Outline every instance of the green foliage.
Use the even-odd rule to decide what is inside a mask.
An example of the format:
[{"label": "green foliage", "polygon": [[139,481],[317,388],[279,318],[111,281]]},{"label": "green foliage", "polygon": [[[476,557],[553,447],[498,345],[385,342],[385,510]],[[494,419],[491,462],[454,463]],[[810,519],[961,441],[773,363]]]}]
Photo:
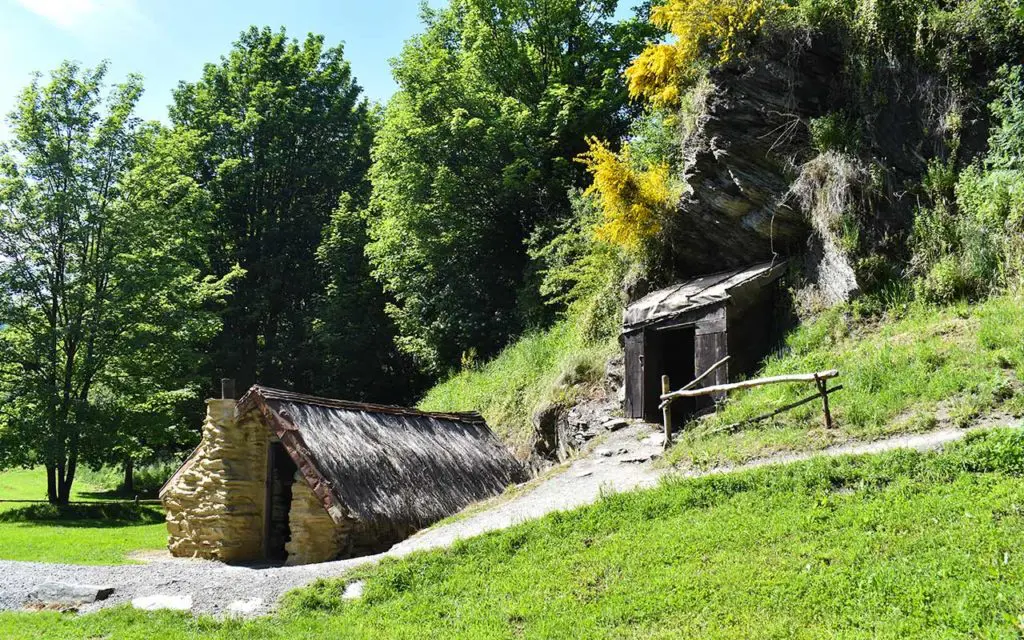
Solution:
[{"label": "green foliage", "polygon": [[[209,195],[213,206],[212,227],[204,239],[213,269],[220,272],[238,264],[246,271],[223,315],[223,329],[212,348],[213,366],[207,369],[208,378],[234,377],[242,390],[255,381],[307,391],[338,394],[355,392],[328,369],[342,357],[372,368],[379,353],[376,339],[360,344],[370,352],[354,349],[360,333],[377,336],[381,302],[378,291],[364,319],[352,334],[334,335],[332,331],[349,331],[353,314],[336,327],[325,317],[338,308],[328,293],[325,308],[318,308],[324,291],[342,277],[317,262],[317,249],[342,195],[348,193],[357,208],[365,202],[372,130],[371,114],[340,47],[325,47],[323,37],[310,34],[301,43],[280,32],[253,27],[243,32],[231,51],[216,63],[207,64],[197,82],[179,84],[170,113],[176,134],[194,138],[193,156],[196,180]],[[363,293],[373,285],[369,282],[353,293],[353,305],[371,302]],[[335,252],[329,257],[336,263],[360,261],[359,255],[344,257]],[[325,342],[332,346],[334,360],[324,361],[321,350]],[[346,244],[342,250],[359,254],[360,247]]]},{"label": "green foliage", "polygon": [[994,290],[1019,283],[1024,267],[1024,165],[1020,164],[1020,153],[1024,146],[1024,86],[1019,66],[1012,69],[1003,67],[995,86],[999,96],[990,106],[995,123],[990,134],[989,149],[984,165],[976,164],[968,167],[955,178],[951,165],[936,162],[931,165],[924,184],[933,201],[933,206],[919,210],[915,220],[913,242],[915,269],[921,276],[916,290],[928,301],[950,301],[961,297],[974,298],[983,296]]},{"label": "green foliage", "polygon": [[617,140],[624,132],[629,113],[621,70],[640,46],[647,28],[635,21],[613,22],[613,1],[457,0],[444,10],[426,10],[426,32],[409,41],[393,67],[400,89],[386,109],[374,149],[373,194],[367,218],[371,242],[367,249],[375,272],[394,302],[388,309],[398,328],[400,348],[417,358],[422,369],[437,373],[455,368],[470,349],[486,358],[497,352],[513,334],[552,319],[537,297],[536,269],[527,256],[526,241],[537,232],[546,240],[569,216],[568,188],[583,186],[583,168],[571,160],[585,149],[584,136],[595,135]]},{"label": "green foliage", "polygon": [[547,303],[565,308],[567,317],[572,318],[586,340],[595,342],[615,337],[619,329],[619,313],[621,309],[620,288],[630,262],[621,250],[597,237],[595,230],[602,222],[602,213],[594,197],[575,192],[570,196],[574,215],[559,228],[557,235],[545,246],[530,249],[530,257],[538,264],[541,280],[539,291]]},{"label": "green foliage", "polygon": [[143,88],[135,76],[104,95],[105,65],[88,71],[65,62],[44,85],[38,76],[24,91],[9,118],[13,137],[0,156],[0,337],[0,395],[0,466],[43,464],[49,469],[49,500],[66,503],[79,464],[100,464],[141,445],[156,448],[166,444],[173,403],[193,396],[196,388],[195,350],[220,327],[212,306],[226,295],[226,280],[203,276],[205,255],[195,247],[208,222],[207,200],[187,174],[189,167],[180,152],[190,141],[171,137],[155,125],[143,125],[132,113]]},{"label": "green foliage", "polygon": [[996,169],[1024,170],[1024,67],[1017,65],[1012,67],[1003,66],[999,70],[994,86],[998,95],[989,107],[996,124],[990,134],[988,164]]},{"label": "green foliage", "polygon": [[479,410],[493,430],[523,455],[533,433],[532,416],[537,408],[548,402],[568,402],[603,376],[605,362],[617,349],[617,343],[610,339],[594,340],[583,334],[582,327],[570,317],[557,323],[551,328],[525,335],[479,368],[461,371],[431,389],[419,405],[423,410]]},{"label": "green foliage", "polygon": [[852,153],[856,151],[859,145],[859,133],[854,122],[842,113],[832,113],[822,117],[811,119],[809,126],[812,145],[821,153],[832,151],[847,153]]},{"label": "green foliage", "polygon": [[312,335],[319,354],[317,388],[350,400],[398,402],[408,400],[419,384],[419,379],[410,361],[398,352],[393,341],[396,331],[391,319],[385,314],[386,299],[378,283],[373,280],[364,248],[367,242],[366,223],[348,194],[343,194],[323,232],[323,237],[316,253],[317,267],[322,271],[326,289],[320,294],[312,325]]},{"label": "green foliage", "polygon": [[[551,403],[569,404],[603,378],[607,361],[616,351],[622,308],[621,286],[631,262],[621,249],[598,238],[594,230],[602,224],[603,215],[594,198],[576,191],[571,196],[573,215],[547,245],[530,248],[530,255],[537,265],[541,279],[540,292],[548,303],[565,309],[562,319],[551,328],[527,334],[484,365],[467,368],[431,389],[420,406],[432,410],[479,410],[495,430],[520,451],[527,445],[533,432],[532,417],[541,406]],[[535,234],[530,244],[539,244],[539,234]]]},{"label": "green foliage", "polygon": [[[140,612],[124,607],[83,616],[36,613],[0,613],[0,628],[12,637],[227,638],[284,638],[307,637],[400,638],[440,636],[455,638],[750,638],[800,638],[1017,637],[1024,598],[1024,566],[1016,553],[1024,542],[1021,502],[1024,441],[1019,430],[997,430],[970,436],[941,453],[901,451],[878,455],[824,459],[690,480],[673,479],[652,490],[607,495],[596,504],[464,541],[448,549],[417,554],[314,583],[287,596],[279,614],[247,621]],[[364,598],[352,602],[339,596],[346,583],[365,579]]]}]

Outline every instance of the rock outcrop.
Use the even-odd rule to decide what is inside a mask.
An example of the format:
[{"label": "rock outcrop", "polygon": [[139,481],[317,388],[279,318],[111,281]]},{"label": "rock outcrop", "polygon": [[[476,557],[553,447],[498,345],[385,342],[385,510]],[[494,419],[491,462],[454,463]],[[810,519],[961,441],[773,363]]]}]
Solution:
[{"label": "rock outcrop", "polygon": [[[688,190],[675,214],[665,224],[664,252],[657,260],[650,288],[705,274],[779,257],[802,257],[808,281],[829,303],[846,299],[879,280],[878,268],[905,260],[921,183],[930,161],[957,153],[967,159],[984,146],[984,114],[967,104],[945,82],[909,61],[886,59],[870,69],[850,68],[850,46],[844,34],[783,33],[758,45],[746,59],[718,66],[711,71],[705,84],[688,96],[694,103],[683,110],[691,120],[680,140],[683,174]],[[854,190],[860,191],[842,221],[854,242],[839,243],[814,220],[814,194],[798,193],[801,179],[808,167],[819,170],[823,157],[836,152],[864,172]],[[826,141],[812,139],[812,124],[826,117],[851,137],[849,146],[821,147]]]}]

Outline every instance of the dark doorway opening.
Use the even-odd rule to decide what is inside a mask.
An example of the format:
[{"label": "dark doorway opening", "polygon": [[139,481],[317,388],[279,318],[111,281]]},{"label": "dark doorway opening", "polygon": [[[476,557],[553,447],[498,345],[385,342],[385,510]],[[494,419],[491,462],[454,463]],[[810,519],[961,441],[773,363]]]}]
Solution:
[{"label": "dark doorway opening", "polygon": [[[661,380],[663,375],[668,375],[671,389],[678,389],[695,379],[695,330],[693,326],[685,326],[655,330],[647,330],[645,338],[644,371],[645,385],[644,418],[649,422],[662,422],[662,413],[660,408]],[[672,409],[673,425],[680,428],[695,411],[695,401],[691,398],[673,400]]]},{"label": "dark doorway opening", "polygon": [[274,442],[269,445],[266,496],[264,549],[266,561],[282,564],[287,558],[285,547],[290,538],[289,517],[292,495],[292,486],[297,468],[294,462],[280,442]]}]

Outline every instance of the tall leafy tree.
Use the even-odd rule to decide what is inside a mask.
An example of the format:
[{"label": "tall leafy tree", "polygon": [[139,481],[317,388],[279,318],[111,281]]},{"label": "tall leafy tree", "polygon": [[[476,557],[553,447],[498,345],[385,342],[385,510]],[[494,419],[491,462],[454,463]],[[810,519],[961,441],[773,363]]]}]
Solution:
[{"label": "tall leafy tree", "polygon": [[318,387],[337,396],[355,400],[399,402],[409,401],[425,380],[416,370],[411,360],[394,348],[395,326],[385,312],[386,299],[380,285],[371,277],[369,264],[364,251],[367,240],[365,221],[348,194],[344,194],[324,231],[322,241],[316,253],[317,266],[326,285],[317,302],[313,325],[314,342],[320,357]]},{"label": "tall leafy tree", "polygon": [[[9,120],[14,139],[0,153],[0,379],[0,466],[45,464],[50,502],[67,503],[79,464],[107,462],[111,451],[132,437],[132,424],[114,418],[109,398],[133,399],[186,395],[194,389],[195,369],[187,361],[195,346],[209,339],[219,326],[208,305],[225,295],[225,281],[201,277],[202,253],[195,249],[207,216],[206,198],[177,162],[177,144],[155,125],[145,125],[132,113],[143,88],[135,76],[105,92],[105,64],[89,70],[65,62],[45,84],[39,76],[23,91]],[[153,430],[167,424],[149,414]],[[131,409],[137,413],[147,410],[141,401]]]},{"label": "tall leafy tree", "polygon": [[[341,393],[324,382],[323,336],[317,336],[317,319],[329,273],[318,265],[316,254],[325,229],[343,193],[358,203],[366,202],[372,116],[340,47],[326,48],[322,36],[310,35],[302,42],[287,37],[285,32],[253,27],[243,33],[230,52],[215,64],[207,64],[198,82],[179,85],[170,114],[176,130],[194,133],[201,141],[195,148],[196,178],[213,200],[215,225],[208,241],[213,264],[221,270],[238,263],[246,272],[224,315],[224,329],[215,344],[213,378],[225,375],[236,378],[243,387],[256,381],[304,390]],[[341,350],[332,355],[372,366],[372,348],[369,356],[341,337],[330,342]],[[364,325],[350,327],[353,336],[374,330],[372,313],[366,316]]]},{"label": "tall leafy tree", "polygon": [[642,47],[649,28],[639,21],[614,22],[615,0],[454,0],[445,10],[424,12],[426,31],[409,42],[393,66],[400,89],[386,110],[374,149],[371,202],[367,216],[371,241],[368,251],[375,273],[394,300],[388,311],[398,326],[400,347],[417,357],[423,369],[440,372],[457,364],[466,353],[491,354],[525,325],[546,320],[538,300],[535,270],[528,257],[527,240],[546,241],[570,212],[568,189],[586,184],[583,168],[573,159],[586,149],[585,137],[594,135],[613,140],[623,136],[631,113],[621,70]]}]

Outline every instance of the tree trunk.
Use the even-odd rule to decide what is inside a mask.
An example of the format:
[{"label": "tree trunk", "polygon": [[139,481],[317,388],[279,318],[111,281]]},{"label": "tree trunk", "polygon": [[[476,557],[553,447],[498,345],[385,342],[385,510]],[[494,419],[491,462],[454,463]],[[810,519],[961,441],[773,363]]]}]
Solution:
[{"label": "tree trunk", "polygon": [[50,504],[58,504],[58,499],[56,469],[52,464],[46,464],[47,478],[47,499]]},{"label": "tree trunk", "polygon": [[130,495],[134,494],[134,463],[132,457],[126,457],[124,464],[124,477],[122,485],[122,490],[126,495]]}]

